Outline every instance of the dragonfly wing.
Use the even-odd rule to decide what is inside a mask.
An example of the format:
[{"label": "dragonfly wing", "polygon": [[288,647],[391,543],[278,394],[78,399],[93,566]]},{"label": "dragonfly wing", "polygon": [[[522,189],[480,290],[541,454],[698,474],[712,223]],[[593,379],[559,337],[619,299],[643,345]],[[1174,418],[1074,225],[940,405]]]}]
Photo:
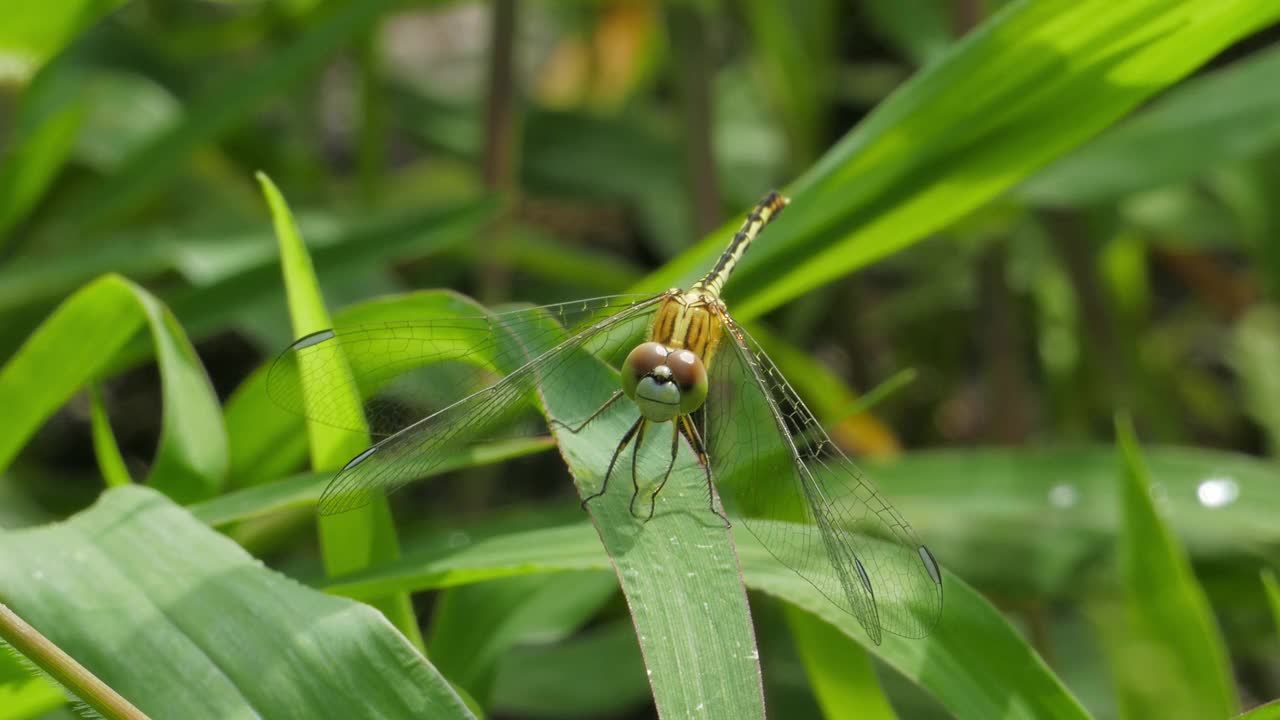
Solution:
[{"label": "dragonfly wing", "polygon": [[[267,376],[267,392],[275,403],[286,410],[328,426],[384,437],[493,383],[578,330],[649,300],[651,296],[622,295],[488,314],[445,316],[423,320],[355,325],[325,330],[299,339],[275,360]],[[472,310],[455,302],[452,307],[465,313]]]},{"label": "dragonfly wing", "polygon": [[727,507],[776,558],[802,576],[839,607],[857,618],[877,645],[883,631],[907,637],[923,637],[933,630],[942,608],[942,578],[937,563],[899,512],[878,492],[831,439],[764,351],[743,329],[726,316],[724,347],[710,370],[711,388],[706,406],[707,443],[716,483]]},{"label": "dragonfly wing", "polygon": [[[535,401],[534,391],[569,393],[588,404],[602,405],[618,386],[588,386],[570,370],[576,365],[564,361],[580,351],[596,355],[614,346],[623,346],[645,327],[657,302],[655,298],[628,306],[621,311],[580,328],[567,337],[565,328],[546,314],[540,324],[521,323],[516,331],[503,326],[497,333],[523,346],[525,362],[497,382],[469,395],[391,435],[353,458],[334,478],[322,493],[318,508],[322,515],[338,514],[364,505],[378,495],[389,493],[425,475],[442,462],[449,452],[479,441],[493,439],[513,412]],[[532,342],[540,342],[550,347],[535,355]],[[567,423],[579,418],[556,418]]]}]

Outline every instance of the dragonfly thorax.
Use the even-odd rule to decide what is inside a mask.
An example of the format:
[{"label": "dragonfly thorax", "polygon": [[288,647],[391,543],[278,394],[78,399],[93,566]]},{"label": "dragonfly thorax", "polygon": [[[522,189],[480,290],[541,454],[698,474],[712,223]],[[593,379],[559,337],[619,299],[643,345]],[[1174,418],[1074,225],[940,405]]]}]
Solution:
[{"label": "dragonfly thorax", "polygon": [[673,349],[659,343],[650,341],[637,346],[627,357],[622,370],[622,384],[624,393],[635,402],[644,417],[652,422],[664,422],[696,411],[706,399],[708,388],[706,369],[697,354],[687,349]]}]

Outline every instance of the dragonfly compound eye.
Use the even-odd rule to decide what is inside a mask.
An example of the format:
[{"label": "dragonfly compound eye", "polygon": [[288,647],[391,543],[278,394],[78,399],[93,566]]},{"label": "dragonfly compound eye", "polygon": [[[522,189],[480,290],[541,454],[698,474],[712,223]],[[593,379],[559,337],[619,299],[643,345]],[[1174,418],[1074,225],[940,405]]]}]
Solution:
[{"label": "dragonfly compound eye", "polygon": [[698,409],[704,402],[708,393],[708,382],[706,369],[700,358],[694,352],[687,350],[679,350],[670,353],[666,359],[666,364],[670,369],[673,379],[680,389],[680,410],[682,414],[688,414]]},{"label": "dragonfly compound eye", "polygon": [[681,413],[682,389],[677,378],[667,363],[674,353],[668,348],[656,342],[646,342],[636,347],[628,356],[622,369],[622,382],[624,393],[635,402],[644,416],[653,422],[664,422]]}]

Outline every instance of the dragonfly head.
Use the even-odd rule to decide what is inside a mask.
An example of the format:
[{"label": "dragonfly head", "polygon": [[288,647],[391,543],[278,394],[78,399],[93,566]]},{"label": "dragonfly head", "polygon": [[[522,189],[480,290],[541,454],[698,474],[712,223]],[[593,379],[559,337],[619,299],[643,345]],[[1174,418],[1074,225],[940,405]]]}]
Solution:
[{"label": "dragonfly head", "polygon": [[637,346],[628,356],[622,369],[622,386],[627,396],[635,402],[646,419],[655,422],[665,422],[677,416],[694,412],[704,403],[708,390],[708,381],[705,367],[696,354],[688,350],[674,350],[656,342],[647,342]]}]

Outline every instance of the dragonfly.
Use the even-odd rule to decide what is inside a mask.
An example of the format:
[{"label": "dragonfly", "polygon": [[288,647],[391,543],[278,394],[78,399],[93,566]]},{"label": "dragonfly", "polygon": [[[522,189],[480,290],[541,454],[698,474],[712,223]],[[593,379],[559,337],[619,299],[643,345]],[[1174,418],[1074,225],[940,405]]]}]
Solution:
[{"label": "dragonfly", "polygon": [[[674,289],[655,295],[620,295],[500,312],[473,312],[462,296],[442,298],[449,314],[438,318],[337,327],[302,337],[277,358],[267,376],[267,391],[278,405],[326,425],[370,433],[382,439],[351,459],[324,488],[317,510],[325,516],[349,511],[432,473],[452,454],[520,425],[521,413],[551,394],[576,400],[572,417],[545,417],[553,428],[576,434],[612,412],[634,417],[614,448],[599,489],[582,499],[583,509],[608,491],[610,478],[621,475],[620,462],[631,449],[631,515],[649,522],[683,445],[690,449],[707,484],[708,511],[730,528],[737,519],[778,560],[814,586],[831,604],[855,617],[877,645],[885,632],[910,638],[926,637],[938,622],[943,604],[942,575],[937,561],[904,518],[836,444],[756,340],[730,314],[720,292],[752,243],[790,201],[773,191],[756,205],[710,271],[686,290]],[[664,474],[641,487],[636,459],[649,432],[669,431],[670,455]],[[612,388],[588,380],[574,361],[585,354],[619,370]],[[414,408],[434,408],[416,421]]]}]

